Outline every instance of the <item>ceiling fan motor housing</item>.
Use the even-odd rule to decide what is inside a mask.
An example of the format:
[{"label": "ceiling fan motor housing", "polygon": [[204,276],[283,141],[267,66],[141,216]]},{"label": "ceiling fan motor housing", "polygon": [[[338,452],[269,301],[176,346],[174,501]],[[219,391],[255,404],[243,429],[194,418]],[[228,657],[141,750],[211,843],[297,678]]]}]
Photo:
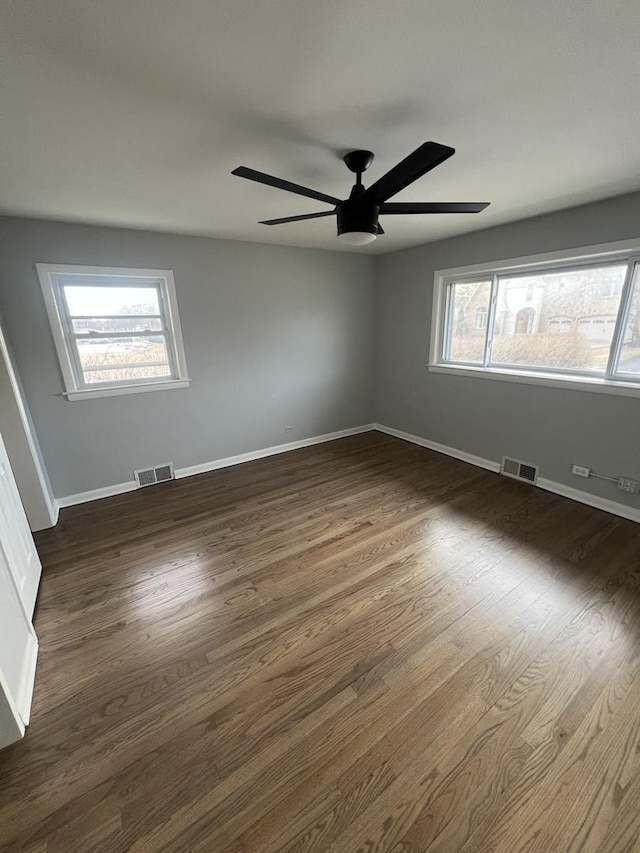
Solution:
[{"label": "ceiling fan motor housing", "polygon": [[356,200],[351,199],[336,206],[337,222],[337,231],[338,235],[351,232],[367,232],[376,235],[378,234],[378,217],[380,209],[379,205],[372,203],[360,203]]}]

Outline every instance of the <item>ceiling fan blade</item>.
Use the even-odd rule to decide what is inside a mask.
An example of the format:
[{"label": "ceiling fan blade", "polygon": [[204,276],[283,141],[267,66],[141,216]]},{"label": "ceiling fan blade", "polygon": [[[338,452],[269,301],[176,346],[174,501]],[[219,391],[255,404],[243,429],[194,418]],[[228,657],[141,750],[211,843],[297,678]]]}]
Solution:
[{"label": "ceiling fan blade", "polygon": [[378,222],[377,229],[377,233],[378,235],[382,235],[386,233],[385,232],[381,225]]},{"label": "ceiling fan blade", "polygon": [[488,207],[490,203],[470,202],[434,202],[432,203],[409,202],[405,203],[385,203],[380,206],[380,214],[432,214],[455,213],[478,213]]},{"label": "ceiling fan blade", "polygon": [[273,225],[285,224],[287,223],[324,217],[335,215],[335,211],[321,212],[280,218],[258,222],[258,224]]},{"label": "ceiling fan blade", "polygon": [[240,166],[232,171],[231,174],[287,191],[328,203],[334,205],[340,203],[339,199],[317,191],[302,186],[268,174],[257,171],[244,166]]},{"label": "ceiling fan blade", "polygon": [[430,141],[424,143],[364,191],[359,199],[373,201],[378,204],[382,203],[405,188],[432,169],[436,167],[455,153],[456,149]]}]

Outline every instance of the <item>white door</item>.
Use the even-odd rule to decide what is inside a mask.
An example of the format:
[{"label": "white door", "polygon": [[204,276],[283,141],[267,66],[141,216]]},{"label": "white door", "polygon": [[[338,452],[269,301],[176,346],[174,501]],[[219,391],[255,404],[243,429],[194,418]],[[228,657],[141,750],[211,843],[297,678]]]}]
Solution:
[{"label": "white door", "polygon": [[38,645],[31,622],[41,571],[40,563],[2,440],[0,435],[0,748],[18,740],[23,734],[29,719]]},{"label": "white door", "polygon": [[41,565],[13,475],[1,435],[0,438],[0,542],[20,600],[29,619],[32,617],[41,574]]},{"label": "white door", "polygon": [[9,565],[4,539],[0,536],[0,748],[14,742],[22,737],[29,720],[35,673],[38,644],[33,628],[18,597],[17,591]]}]

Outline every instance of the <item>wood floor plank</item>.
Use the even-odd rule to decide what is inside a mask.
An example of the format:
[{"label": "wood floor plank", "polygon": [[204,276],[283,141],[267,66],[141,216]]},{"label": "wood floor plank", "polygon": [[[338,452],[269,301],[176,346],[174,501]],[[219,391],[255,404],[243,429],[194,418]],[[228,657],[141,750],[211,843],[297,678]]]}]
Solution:
[{"label": "wood floor plank", "polygon": [[36,535],[44,570],[35,623],[41,647],[31,725],[25,740],[0,753],[0,849],[18,853],[140,853],[202,851],[220,853],[539,853],[629,853],[640,848],[637,800],[640,795],[640,526],[379,433],[373,432],[67,509],[56,528]]},{"label": "wood floor plank", "polygon": [[[598,731],[605,728],[621,711],[629,695],[638,689],[638,654],[635,647],[623,646],[621,652],[606,662],[610,669],[610,675],[598,693],[592,692],[588,681],[584,691],[577,691],[572,701],[559,712],[556,724],[546,739],[533,752],[520,778],[506,790],[502,801],[497,807],[486,811],[482,826],[461,849],[466,853],[481,851],[485,853],[499,848],[512,820],[519,832],[523,820],[533,819],[547,813],[528,806],[533,797],[553,790],[551,783],[557,760],[569,742],[579,753],[583,746],[580,735],[576,741],[573,737],[582,728],[586,731]],[[564,795],[558,798],[564,813],[575,797],[582,794],[581,780],[578,780],[573,795],[565,799]],[[505,697],[504,711],[512,707],[513,698],[522,691],[514,684],[514,694]],[[522,681],[526,681],[536,669],[535,663],[529,674],[525,674]],[[600,850],[594,840],[593,849]],[[587,842],[585,850],[592,849]],[[585,701],[585,696],[589,696],[590,701]]]},{"label": "wood floor plank", "polygon": [[[537,853],[552,849],[560,849],[569,853],[585,850],[600,850],[600,841],[615,821],[617,811],[630,784],[640,773],[640,718],[636,712],[640,695],[640,682],[637,678],[623,703],[606,702],[598,705],[586,718],[548,770],[529,791],[517,807],[510,809],[508,818],[495,827],[484,846],[469,849],[499,853],[529,851]],[[571,791],[573,796],[567,797],[566,791]]]}]

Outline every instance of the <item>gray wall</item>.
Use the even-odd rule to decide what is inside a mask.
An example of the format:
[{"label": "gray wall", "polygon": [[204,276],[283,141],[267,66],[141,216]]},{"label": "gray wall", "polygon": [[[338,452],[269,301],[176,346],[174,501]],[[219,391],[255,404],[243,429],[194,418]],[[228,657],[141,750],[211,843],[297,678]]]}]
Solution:
[{"label": "gray wall", "polygon": [[[131,480],[132,469],[170,460],[182,467],[374,421],[498,462],[504,453],[538,464],[546,478],[637,507],[640,501],[603,482],[575,478],[569,471],[573,461],[607,473],[640,477],[640,401],[636,398],[427,373],[433,270],[640,236],[640,193],[374,258],[365,256],[12,218],[0,219],[0,308],[56,497]],[[189,389],[69,402],[64,399],[57,360],[34,265],[36,261],[174,269],[191,385]],[[284,434],[284,425],[294,424],[294,433]]]},{"label": "gray wall", "polygon": [[640,499],[617,490],[614,484],[578,478],[570,473],[571,463],[580,463],[601,472],[640,478],[640,399],[635,398],[431,373],[427,369],[434,270],[639,237],[640,233],[640,192],[606,201],[426,245],[380,257],[376,266],[376,288],[375,421],[497,462],[506,454],[540,465],[540,476],[639,508]]},{"label": "gray wall", "polygon": [[[7,218],[0,220],[0,307],[56,497],[60,497],[132,480],[132,469],[170,460],[182,467],[367,423],[372,420],[373,259],[366,256],[32,220]],[[60,396],[63,386],[34,263],[39,262],[173,269],[191,384],[190,388],[70,402]],[[285,434],[284,425],[294,425],[294,432]]]}]

